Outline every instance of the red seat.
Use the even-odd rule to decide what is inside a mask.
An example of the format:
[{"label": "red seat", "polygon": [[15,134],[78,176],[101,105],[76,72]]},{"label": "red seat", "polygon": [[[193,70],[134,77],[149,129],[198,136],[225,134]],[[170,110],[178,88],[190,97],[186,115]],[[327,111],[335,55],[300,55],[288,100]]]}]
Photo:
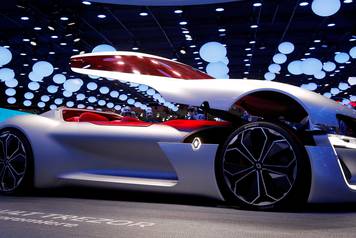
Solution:
[{"label": "red seat", "polygon": [[79,122],[94,122],[98,121],[103,122],[109,121],[109,119],[102,115],[91,112],[86,112],[82,113],[79,117]]}]

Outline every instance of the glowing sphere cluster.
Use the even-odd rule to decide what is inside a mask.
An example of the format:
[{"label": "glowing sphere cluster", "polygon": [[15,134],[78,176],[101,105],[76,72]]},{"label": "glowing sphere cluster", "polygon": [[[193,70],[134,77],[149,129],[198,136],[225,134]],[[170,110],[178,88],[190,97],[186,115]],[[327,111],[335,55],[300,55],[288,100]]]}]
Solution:
[{"label": "glowing sphere cluster", "polygon": [[5,81],[13,79],[15,77],[15,73],[12,69],[6,68],[1,68],[0,71],[0,80],[4,82]]}]

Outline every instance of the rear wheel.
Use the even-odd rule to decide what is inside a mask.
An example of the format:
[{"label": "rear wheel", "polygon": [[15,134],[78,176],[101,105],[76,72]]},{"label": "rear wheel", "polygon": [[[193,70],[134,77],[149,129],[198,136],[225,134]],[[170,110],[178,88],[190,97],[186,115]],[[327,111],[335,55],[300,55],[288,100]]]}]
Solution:
[{"label": "rear wheel", "polygon": [[245,208],[254,209],[263,209],[280,208],[300,204],[306,201],[310,186],[310,167],[304,147],[292,133],[287,130],[268,122],[258,122],[248,124],[238,129],[232,133],[220,150],[216,163],[216,173],[219,186],[226,200]]},{"label": "rear wheel", "polygon": [[18,131],[14,129],[5,129],[0,131],[0,193],[5,194],[16,194],[21,193],[28,189],[32,186],[33,171],[32,160],[32,154],[29,142],[23,134]]}]

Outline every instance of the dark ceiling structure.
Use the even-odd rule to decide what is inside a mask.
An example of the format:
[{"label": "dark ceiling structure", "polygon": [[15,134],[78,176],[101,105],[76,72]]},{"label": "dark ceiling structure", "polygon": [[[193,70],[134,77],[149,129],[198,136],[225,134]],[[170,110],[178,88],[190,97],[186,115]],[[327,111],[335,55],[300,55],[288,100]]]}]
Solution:
[{"label": "dark ceiling structure", "polygon": [[[0,83],[0,107],[42,111],[47,110],[56,98],[63,98],[64,102],[72,101],[77,105],[76,93],[69,97],[63,97],[61,90],[53,94],[47,93],[47,87],[53,83],[52,78],[47,77],[36,92],[31,107],[23,106],[24,94],[29,91],[27,86],[30,81],[28,77],[34,63],[39,60],[51,62],[55,68],[54,74],[63,73],[68,77],[82,77],[85,83],[92,81],[127,94],[137,101],[147,104],[154,102],[152,97],[141,92],[131,85],[106,80],[90,79],[71,72],[68,64],[70,56],[84,52],[91,52],[94,47],[100,44],[108,44],[114,46],[117,50],[134,51],[152,54],[180,61],[204,71],[207,64],[199,56],[199,49],[205,42],[216,41],[226,45],[229,60],[230,78],[246,78],[263,80],[279,44],[284,41],[291,41],[295,46],[295,51],[289,56],[291,60],[314,56],[324,62],[334,59],[335,52],[348,52],[356,43],[356,2],[348,0],[342,2],[341,11],[330,17],[321,17],[312,13],[310,6],[311,0],[268,0],[238,1],[214,4],[181,6],[137,6],[108,4],[76,0],[33,0],[3,1],[0,7],[0,45],[10,48],[14,58],[7,67],[14,70],[19,84],[16,88],[16,103],[12,104],[7,103],[4,83]],[[343,64],[337,64],[337,69],[320,80],[304,75],[291,75],[287,69],[287,64],[283,65],[281,70],[274,81],[292,84],[298,86],[312,82],[318,85],[316,92],[322,94],[338,87],[340,82],[347,82],[348,78],[356,75],[355,59]],[[352,86],[331,97],[335,100],[342,100],[356,93],[356,86]],[[83,93],[87,97],[94,95],[107,101],[112,100],[109,96],[101,95],[96,92],[87,90],[85,86],[79,93]],[[43,108],[36,107],[42,95],[49,95],[50,99]],[[114,100],[114,104],[125,105],[124,101]],[[93,104],[85,100],[81,104],[88,106]]]}]

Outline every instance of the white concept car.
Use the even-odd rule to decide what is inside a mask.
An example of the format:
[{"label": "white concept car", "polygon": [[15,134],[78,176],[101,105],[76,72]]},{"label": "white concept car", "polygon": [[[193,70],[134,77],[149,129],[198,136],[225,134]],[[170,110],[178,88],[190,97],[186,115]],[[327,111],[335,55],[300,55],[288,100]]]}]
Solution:
[{"label": "white concept car", "polygon": [[226,201],[246,208],[257,209],[278,208],[308,202],[315,203],[356,202],[356,112],[318,94],[290,85],[268,81],[250,80],[218,80],[188,66],[168,59],[146,54],[127,52],[105,52],[72,56],[70,64],[73,72],[147,85],[155,89],[168,101],[179,104],[199,107],[211,118],[220,118],[220,121],[206,120],[172,120],[160,123],[152,123],[121,116],[114,113],[79,109],[61,108],[38,115],[16,116],[0,124],[0,192],[10,194],[32,188],[48,188],[69,185],[81,185],[123,189],[128,190],[197,195]]}]

